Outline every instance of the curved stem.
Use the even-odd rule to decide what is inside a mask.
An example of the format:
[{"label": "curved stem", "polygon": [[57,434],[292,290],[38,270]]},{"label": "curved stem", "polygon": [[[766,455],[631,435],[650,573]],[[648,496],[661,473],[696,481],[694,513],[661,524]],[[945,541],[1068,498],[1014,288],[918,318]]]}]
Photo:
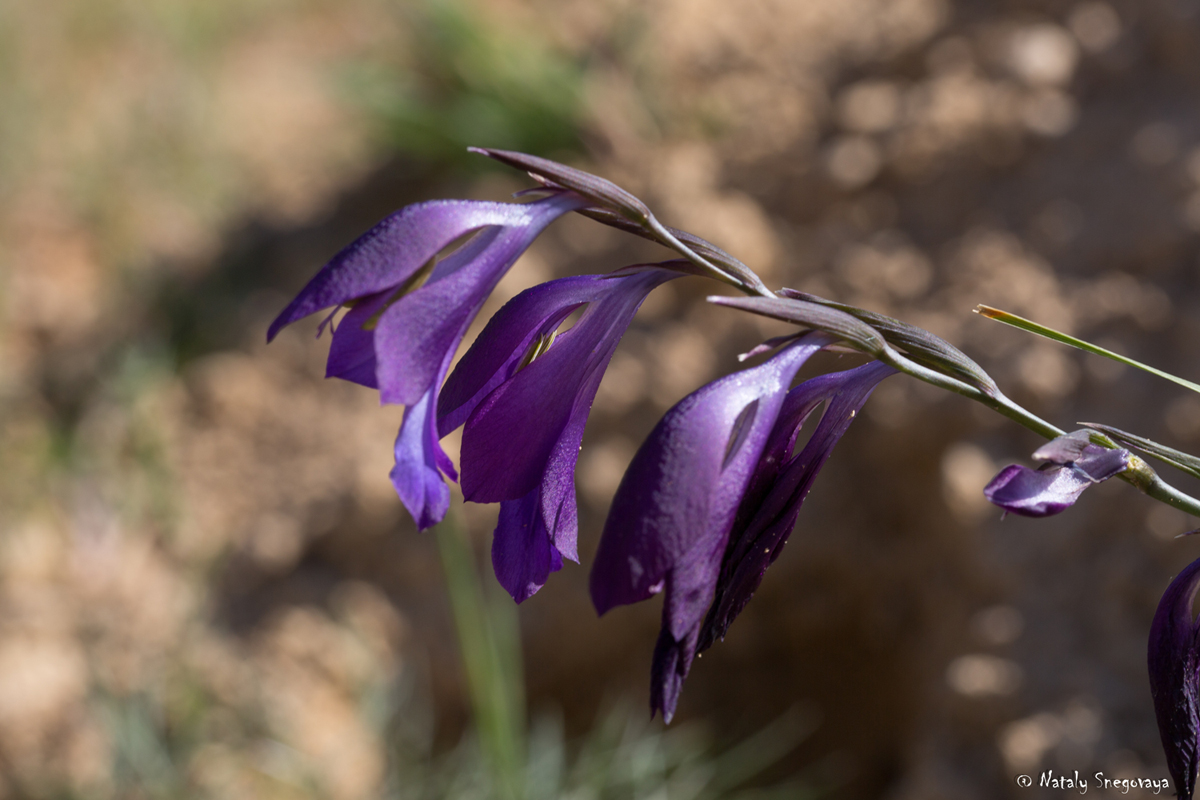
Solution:
[{"label": "curved stem", "polygon": [[[957,380],[911,362],[888,345],[878,359],[903,372],[937,387],[949,390],[977,401],[1034,432],[1048,439],[1063,435],[1063,431],[1020,406],[1003,394],[992,396]],[[1129,467],[1117,475],[1147,496],[1191,515],[1200,517],[1200,500],[1183,493],[1163,480],[1152,467],[1139,457],[1132,455]],[[1117,446],[1105,436],[1093,435],[1098,444],[1112,448]]]}]

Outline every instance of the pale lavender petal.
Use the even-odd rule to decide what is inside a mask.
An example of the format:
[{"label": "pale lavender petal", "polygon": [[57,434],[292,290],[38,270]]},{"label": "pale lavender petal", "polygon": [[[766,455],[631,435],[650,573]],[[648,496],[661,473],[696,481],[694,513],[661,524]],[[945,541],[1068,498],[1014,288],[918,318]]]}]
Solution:
[{"label": "pale lavender petal", "polygon": [[419,530],[426,530],[441,521],[449,507],[449,490],[445,484],[440,467],[449,466],[449,462],[433,434],[436,424],[433,408],[435,390],[431,388],[418,402],[408,407],[395,444],[395,465],[391,471],[390,476],[397,493],[415,521]]},{"label": "pale lavender petal", "polygon": [[1032,517],[1043,517],[1059,513],[1074,504],[1085,489],[1126,469],[1132,456],[1127,450],[1117,449],[1110,450],[1089,444],[1083,450],[1083,455],[1077,460],[1062,465],[1050,463],[1035,471],[1020,465],[1010,465],[997,474],[984,489],[984,495],[991,502],[1009,512]]},{"label": "pale lavender petal", "polygon": [[544,206],[467,200],[439,200],[407,206],[385,219],[340,252],[312,279],[271,325],[268,332],[269,342],[282,327],[317,311],[382,291],[398,288],[441,250],[466,233],[488,226],[500,226],[517,229],[538,226]]},{"label": "pale lavender petal", "polygon": [[1124,449],[1108,449],[1093,445],[1088,445],[1084,450],[1084,455],[1074,461],[1074,466],[1085,473],[1095,482],[1101,482],[1108,479],[1125,470],[1131,461],[1131,453]]},{"label": "pale lavender petal", "polygon": [[[877,361],[858,368],[811,378],[790,392],[738,513],[717,584],[716,594],[700,636],[698,651],[705,650],[724,634],[758,587],[768,566],[777,559],[794,527],[800,509],[819,472],[879,382],[895,373],[894,369]],[[797,455],[788,458],[801,425],[814,408],[825,400],[829,402],[811,437]]]},{"label": "pale lavender petal", "polygon": [[562,557],[553,546],[544,524],[538,489],[523,498],[501,503],[498,524],[493,537],[492,556],[494,571],[500,583],[519,604],[534,594],[544,585],[550,573],[562,569]]},{"label": "pale lavender petal", "polygon": [[[590,587],[594,604],[600,614],[617,605],[638,602],[661,590],[667,575],[679,565],[684,573],[706,565],[706,555],[723,552],[736,509],[772,428],[792,377],[808,357],[832,340],[823,334],[807,334],[765,363],[706,385],[669,410],[636,454],[615,495],[591,572]],[[691,625],[691,620],[667,620],[677,641]]]},{"label": "pale lavender petal", "polygon": [[991,502],[1008,512],[1034,517],[1042,517],[1059,513],[1074,504],[1083,491],[1092,484],[1092,480],[1076,471],[1057,465],[1035,471],[1020,465],[1010,465],[997,474],[984,489],[984,495]]},{"label": "pale lavender petal", "polygon": [[1160,601],[1150,629],[1148,652],[1148,665],[1150,684],[1158,726],[1168,766],[1178,796],[1187,800],[1192,798],[1200,760],[1200,645],[1200,628],[1194,618],[1192,609],[1200,584],[1200,559],[1184,569],[1170,585]]},{"label": "pale lavender petal", "polygon": [[498,281],[548,224],[564,213],[583,206],[585,200],[567,192],[537,202],[513,207],[527,210],[519,218],[521,224],[483,229],[470,241],[435,267],[426,284],[396,301],[380,316],[376,329],[377,378],[382,402],[408,405],[415,402],[433,383],[443,356],[456,348],[470,323]]},{"label": "pale lavender petal", "polygon": [[1047,461],[1057,464],[1065,464],[1079,459],[1090,444],[1090,430],[1079,430],[1055,438],[1040,447],[1031,456],[1036,461]]}]

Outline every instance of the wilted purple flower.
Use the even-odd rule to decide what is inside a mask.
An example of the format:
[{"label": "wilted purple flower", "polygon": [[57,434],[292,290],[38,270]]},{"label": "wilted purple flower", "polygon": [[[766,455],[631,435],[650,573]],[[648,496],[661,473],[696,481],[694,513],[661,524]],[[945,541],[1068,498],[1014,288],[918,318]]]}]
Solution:
[{"label": "wilted purple flower", "polygon": [[[462,488],[467,501],[502,503],[492,548],[493,562],[498,581],[521,603],[543,586],[549,573],[561,568],[563,557],[578,562],[574,472],[587,417],[608,362],[641,303],[652,289],[682,273],[652,266],[610,274],[569,277],[539,285],[517,295],[493,317],[447,381],[439,401],[439,434],[444,435],[465,421],[461,453]],[[587,305],[575,325],[555,337],[555,330],[574,310]]]},{"label": "wilted purple flower", "polygon": [[[435,414],[438,390],[461,338],[497,282],[547,225],[562,214],[588,205],[586,200],[570,192],[557,192],[541,200],[526,204],[457,200],[435,201],[409,206],[389,217],[337,254],[309,283],[269,327],[268,342],[284,326],[325,308],[352,305],[334,333],[326,376],[339,377],[379,389],[382,402],[408,406],[395,446],[396,465],[390,476],[399,495],[422,530],[439,522],[448,508],[449,494],[441,473],[455,477],[454,467],[438,443]],[[472,231],[475,236],[445,258],[436,261],[437,253]]]},{"label": "wilted purple flower", "polygon": [[1032,517],[1042,517],[1060,513],[1075,502],[1084,490],[1125,470],[1132,457],[1128,450],[1103,448],[1089,443],[1089,431],[1082,430],[1056,438],[1033,453],[1033,459],[1048,462],[1035,471],[1020,465],[1010,465],[997,474],[984,489],[985,498],[1009,512]]},{"label": "wilted purple flower", "polygon": [[1168,765],[1178,796],[1184,800],[1192,799],[1200,758],[1200,642],[1200,628],[1191,609],[1200,585],[1200,559],[1184,569],[1172,582],[1161,599],[1151,626],[1148,651],[1148,671],[1158,726]]},{"label": "wilted purple flower", "polygon": [[825,334],[811,333],[799,337],[766,363],[704,386],[668,411],[633,459],[614,498],[592,570],[591,595],[599,614],[615,606],[639,601],[665,590],[663,626],[654,654],[651,706],[669,721],[673,715],[679,691],[695,655],[705,618],[717,594],[728,603],[716,612],[720,622],[710,623],[709,640],[720,633],[752,593],[769,558],[761,562],[750,550],[760,545],[776,554],[788,532],[811,479],[844,429],[834,417],[794,459],[787,458],[800,424],[821,400],[828,399],[843,387],[865,395],[889,370],[855,371],[857,380],[837,385],[833,375],[799,386],[789,402],[788,385],[806,358],[835,340]]}]

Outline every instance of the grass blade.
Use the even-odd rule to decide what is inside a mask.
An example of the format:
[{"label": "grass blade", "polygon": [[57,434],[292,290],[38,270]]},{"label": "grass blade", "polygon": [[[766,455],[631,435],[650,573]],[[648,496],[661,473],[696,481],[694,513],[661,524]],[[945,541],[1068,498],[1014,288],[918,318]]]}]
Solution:
[{"label": "grass blade", "polygon": [[975,312],[986,318],[995,320],[1093,354],[1103,356],[1119,363],[1139,369],[1200,393],[1200,385],[1142,363],[1087,342],[1013,314],[985,305],[977,305]]}]

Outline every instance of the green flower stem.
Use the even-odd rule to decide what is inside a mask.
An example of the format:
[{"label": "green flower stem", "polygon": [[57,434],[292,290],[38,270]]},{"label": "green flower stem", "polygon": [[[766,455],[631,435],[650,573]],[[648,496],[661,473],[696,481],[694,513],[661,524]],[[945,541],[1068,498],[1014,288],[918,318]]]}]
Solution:
[{"label": "green flower stem", "polygon": [[1200,501],[1178,490],[1166,482],[1142,459],[1135,455],[1127,469],[1119,474],[1120,477],[1148,496],[1163,503],[1171,506],[1192,516],[1200,517]]},{"label": "green flower stem", "polygon": [[515,606],[497,585],[482,585],[473,550],[454,504],[435,530],[469,689],[475,725],[481,747],[491,768],[496,795],[501,800],[520,800],[524,797],[523,774],[525,747],[524,693],[517,612]]},{"label": "green flower stem", "polygon": [[[1047,439],[1062,435],[1063,431],[1020,406],[1003,394],[992,397],[966,384],[911,362],[888,346],[879,359],[904,373],[938,387],[952,391],[977,401]],[[1119,473],[1119,477],[1149,497],[1200,518],[1200,501],[1178,490],[1163,480],[1149,464],[1134,455],[1127,469]],[[1109,438],[1094,432],[1091,437],[1096,444],[1111,448],[1117,447]]]},{"label": "green flower stem", "polygon": [[[917,364],[899,353],[885,341],[880,352],[871,354],[899,371],[937,387],[959,394],[982,404],[1047,439],[1063,435],[1063,431],[1020,406],[1001,393],[991,394],[942,373]],[[681,242],[651,215],[645,224],[659,242],[679,253],[713,278],[734,286],[748,294],[777,298],[753,271],[747,269],[745,274],[732,275],[701,256]],[[1200,518],[1200,501],[1176,489],[1167,483],[1142,459],[1134,456],[1128,468],[1118,475],[1149,497]],[[974,310],[979,314],[1081,349],[1142,369],[1198,391],[1200,386],[1160,371],[1114,353],[1000,310],[981,305]],[[1112,448],[1117,447],[1111,440],[1095,432],[1091,440],[1102,446]]]}]

